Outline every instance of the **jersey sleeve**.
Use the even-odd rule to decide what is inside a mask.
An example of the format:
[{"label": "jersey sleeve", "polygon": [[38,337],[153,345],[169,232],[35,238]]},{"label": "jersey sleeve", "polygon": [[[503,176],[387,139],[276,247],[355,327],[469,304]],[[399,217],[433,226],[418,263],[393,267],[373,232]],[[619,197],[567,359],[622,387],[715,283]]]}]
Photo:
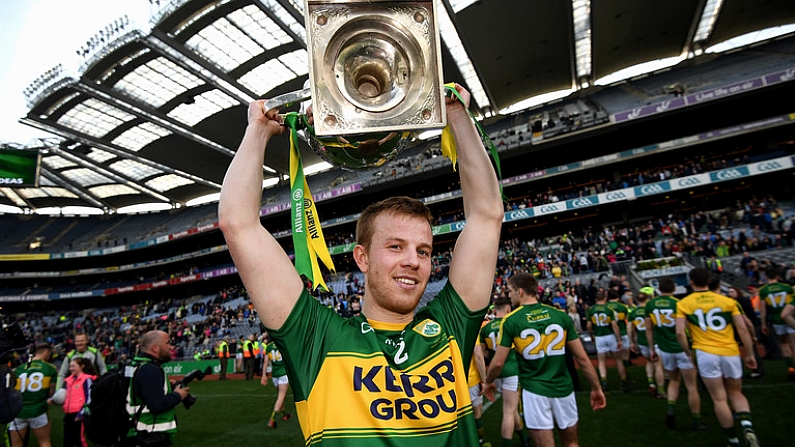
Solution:
[{"label": "jersey sleeve", "polygon": [[499,346],[503,346],[509,348],[513,348],[513,339],[514,337],[511,328],[513,323],[510,315],[502,319],[499,330],[498,335],[498,342]]},{"label": "jersey sleeve", "polygon": [[686,304],[683,299],[682,301],[681,301],[677,304],[676,309],[675,317],[678,318],[685,318],[687,317],[687,313],[685,308]]}]

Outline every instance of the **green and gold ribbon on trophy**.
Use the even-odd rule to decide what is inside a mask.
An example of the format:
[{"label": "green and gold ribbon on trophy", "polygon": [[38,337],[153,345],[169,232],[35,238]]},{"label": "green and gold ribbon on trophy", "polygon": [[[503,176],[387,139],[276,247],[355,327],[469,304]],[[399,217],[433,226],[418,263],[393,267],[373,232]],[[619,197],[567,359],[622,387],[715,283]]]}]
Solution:
[{"label": "green and gold ribbon on trophy", "polygon": [[284,124],[290,131],[290,182],[292,238],[294,247],[295,267],[299,274],[304,276],[311,282],[313,290],[319,287],[328,291],[321,271],[318,260],[322,261],[328,270],[334,272],[335,268],[326,244],[314,200],[304,175],[302,158],[297,146],[297,131],[301,124],[302,116],[294,112],[284,115]]}]

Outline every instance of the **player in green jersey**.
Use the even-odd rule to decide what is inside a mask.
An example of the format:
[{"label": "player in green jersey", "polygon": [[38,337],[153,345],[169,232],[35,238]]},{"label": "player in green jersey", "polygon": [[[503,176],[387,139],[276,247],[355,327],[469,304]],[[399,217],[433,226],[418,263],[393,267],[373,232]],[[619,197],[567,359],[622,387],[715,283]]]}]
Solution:
[{"label": "player in green jersey", "polygon": [[629,367],[630,351],[631,345],[628,334],[628,323],[629,307],[620,301],[618,291],[614,288],[609,288],[607,291],[607,306],[615,312],[616,316],[616,321],[618,325],[622,343],[620,348],[621,360],[625,367]]},{"label": "player in green jersey", "polygon": [[665,399],[665,393],[661,391],[664,386],[664,374],[662,365],[659,361],[651,359],[650,355],[650,351],[647,339],[646,311],[645,307],[648,300],[653,297],[653,288],[649,287],[643,287],[636,296],[637,306],[631,309],[628,316],[629,323],[628,328],[628,334],[630,339],[631,347],[633,351],[642,355],[646,359],[645,369],[647,377],[648,388],[652,395],[660,399]]},{"label": "player in green jersey", "polygon": [[[455,242],[447,284],[424,309],[416,309],[430,279],[433,242],[432,215],[422,201],[398,196],[367,206],[358,220],[353,258],[366,280],[361,315],[347,319],[313,299],[285,251],[260,221],[262,171],[265,149],[271,138],[284,133],[277,110],[264,110],[262,99],[249,104],[247,130],[224,179],[219,206],[219,223],[240,276],[261,319],[282,353],[296,404],[296,410],[306,444],[326,447],[347,446],[470,446],[478,443],[466,379],[467,369],[490,298],[504,212],[497,177],[467,109],[471,95],[459,85],[455,87],[462,101],[447,100],[447,122],[455,141],[466,224]],[[340,402],[345,402],[345,411],[338,411]]]},{"label": "player in green jersey", "polygon": [[784,322],[791,328],[795,329],[795,299],[789,303],[789,304],[785,305],[781,315]]},{"label": "player in green jersey", "polygon": [[23,402],[22,410],[9,425],[9,436],[13,447],[23,447],[29,427],[37,439],[39,447],[48,447],[52,444],[50,439],[51,429],[51,424],[48,413],[48,400],[54,393],[58,375],[58,370],[49,362],[52,352],[52,346],[46,342],[37,345],[32,360],[16,368],[14,372],[16,379],[16,388],[22,394]]},{"label": "player in green jersey", "polygon": [[596,297],[596,304],[589,308],[586,315],[587,320],[586,329],[595,344],[597,355],[599,373],[603,390],[609,391],[607,376],[607,355],[612,356],[615,360],[622,386],[625,392],[631,391],[627,378],[626,370],[621,357],[621,349],[623,345],[616,314],[607,304],[607,290],[598,290]]},{"label": "player in green jersey", "polygon": [[[261,384],[266,386],[269,377],[277,391],[277,398],[274,404],[273,410],[268,422],[269,428],[276,428],[276,418],[281,412],[283,421],[287,421],[292,415],[286,412],[286,404],[285,406],[286,395],[289,388],[289,381],[286,370],[284,366],[283,358],[275,343],[272,341],[266,345],[263,360]],[[270,372],[266,372],[270,368]]]},{"label": "player in green jersey", "polygon": [[770,267],[765,273],[768,283],[758,289],[761,305],[760,310],[761,330],[765,335],[769,335],[768,316],[780,346],[787,370],[787,376],[789,380],[795,380],[795,363],[792,358],[795,353],[795,329],[787,325],[782,316],[782,312],[786,305],[793,302],[793,288],[788,284],[779,282],[779,271],[774,267]]},{"label": "player in green jersey", "polygon": [[648,301],[645,307],[646,311],[647,338],[651,359],[659,360],[667,374],[669,381],[666,391],[667,405],[665,424],[670,429],[675,429],[675,409],[680,390],[681,383],[683,379],[688,395],[688,405],[691,412],[693,430],[703,430],[710,428],[701,421],[700,406],[701,402],[697,384],[697,370],[690,356],[684,352],[676,337],[676,316],[678,299],[673,296],[676,288],[676,283],[671,277],[660,278],[659,287],[661,295]]},{"label": "player in green jersey", "polygon": [[[514,432],[518,433],[524,445],[529,445],[527,436],[523,429],[523,423],[518,412],[519,392],[518,364],[515,353],[511,352],[506,358],[506,362],[498,378],[494,380],[496,390],[501,393],[503,402],[503,412],[501,428],[502,445],[510,447]],[[498,343],[500,327],[503,319],[511,310],[511,300],[506,297],[499,297],[494,302],[494,319],[489,322],[481,329],[479,338],[481,346],[486,356],[490,359],[494,358]]]},{"label": "player in green jersey", "polygon": [[567,350],[572,353],[591,387],[591,407],[595,410],[604,408],[607,404],[597,374],[580,341],[572,320],[565,312],[539,303],[537,299],[538,282],[531,273],[519,273],[509,278],[508,289],[512,302],[518,307],[502,320],[497,350],[489,366],[486,382],[490,384],[499,376],[509,354],[516,352],[518,362],[524,417],[536,447],[555,447],[554,427],[557,426],[562,446],[567,447],[578,446],[577,428],[578,413],[573,386],[568,370],[565,357]]},{"label": "player in green jersey", "polygon": [[710,272],[702,268],[695,268],[688,273],[693,292],[678,303],[676,317],[676,330],[677,338],[685,353],[690,354],[690,344],[686,332],[689,328],[700,375],[713,401],[715,414],[729,439],[729,446],[734,447],[740,445],[735,426],[735,415],[739,422],[748,447],[758,447],[759,443],[752,424],[749,403],[742,391],[743,367],[738,344],[735,340],[734,331],[739,335],[744,351],[743,356],[746,366],[751,369],[756,368],[753,346],[738,303],[730,298],[709,291]]}]

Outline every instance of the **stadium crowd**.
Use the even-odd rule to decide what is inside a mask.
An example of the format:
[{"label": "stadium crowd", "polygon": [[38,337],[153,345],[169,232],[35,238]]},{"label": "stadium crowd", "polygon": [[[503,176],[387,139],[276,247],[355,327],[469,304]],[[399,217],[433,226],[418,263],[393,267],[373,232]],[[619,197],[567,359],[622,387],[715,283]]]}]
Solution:
[{"label": "stadium crowd", "polygon": [[[757,285],[765,283],[764,271],[773,263],[765,257],[766,250],[793,246],[795,214],[786,212],[773,196],[767,196],[736,203],[733,207],[706,212],[700,211],[689,215],[663,216],[638,224],[620,225],[605,225],[598,229],[590,227],[551,237],[526,240],[515,238],[502,240],[495,272],[495,299],[508,277],[520,271],[526,271],[548,283],[540,290],[539,301],[571,311],[573,302],[584,326],[585,305],[593,304],[598,289],[620,281],[622,296],[626,301],[625,291],[631,291],[625,278],[611,274],[611,267],[617,263],[675,256],[710,258],[713,254],[719,258],[743,254],[740,272]],[[208,299],[190,301],[171,299],[160,302],[143,302],[132,306],[100,311],[17,315],[17,319],[35,339],[50,342],[56,347],[54,354],[56,359],[73,348],[72,334],[77,330],[89,333],[91,345],[99,348],[111,364],[127,358],[134,352],[136,339],[148,330],[159,329],[171,334],[176,348],[175,358],[191,358],[194,351],[209,352],[220,337],[232,335],[230,329],[239,325],[256,329],[256,313],[241,287],[231,287]],[[327,279],[327,283],[337,284],[337,290],[316,292],[318,300],[345,316],[355,315],[360,311],[364,285],[360,275],[350,272],[336,276],[342,280]],[[447,250],[434,254],[431,282],[446,279],[451,253]],[[795,265],[782,266],[782,278],[787,281],[795,281]],[[185,272],[179,270],[151,278],[135,276],[138,282],[154,280],[164,275],[177,276]]]}]

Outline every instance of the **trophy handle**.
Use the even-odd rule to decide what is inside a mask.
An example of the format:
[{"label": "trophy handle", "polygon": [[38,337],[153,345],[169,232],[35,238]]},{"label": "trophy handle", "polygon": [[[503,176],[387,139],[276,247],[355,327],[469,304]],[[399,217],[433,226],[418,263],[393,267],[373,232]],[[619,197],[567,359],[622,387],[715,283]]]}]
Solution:
[{"label": "trophy handle", "polygon": [[303,89],[283,94],[267,100],[263,105],[263,111],[266,112],[273,109],[284,107],[290,107],[296,103],[304,101],[311,98],[311,88],[305,88]]}]

